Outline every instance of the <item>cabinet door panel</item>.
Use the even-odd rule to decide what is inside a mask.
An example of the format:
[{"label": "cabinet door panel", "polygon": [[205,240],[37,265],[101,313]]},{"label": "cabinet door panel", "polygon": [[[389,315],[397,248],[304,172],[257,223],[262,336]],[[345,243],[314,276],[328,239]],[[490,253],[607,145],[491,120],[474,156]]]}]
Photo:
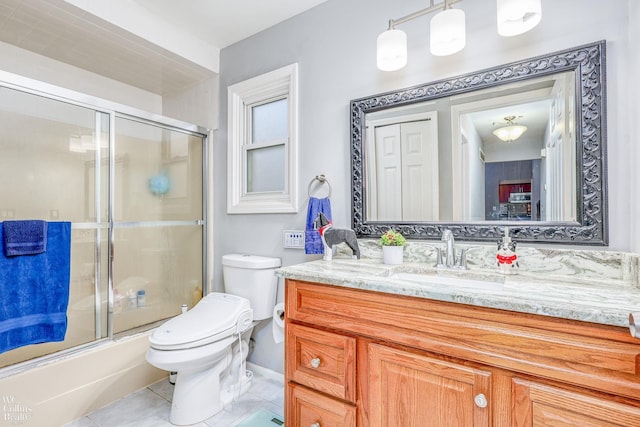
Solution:
[{"label": "cabinet door panel", "polygon": [[[370,344],[368,348],[369,364],[369,414],[372,427],[481,427],[490,425],[491,376],[489,372],[453,363],[376,344]],[[473,401],[477,397],[480,407]],[[486,404],[481,401],[484,397]]]},{"label": "cabinet door panel", "polygon": [[287,403],[286,425],[289,427],[310,427],[314,426],[325,427],[355,427],[356,423],[356,410],[354,406],[348,404],[328,397],[297,385],[289,383],[287,387]]},{"label": "cabinet door panel", "polygon": [[640,408],[587,395],[571,392],[565,390],[520,379],[514,379],[512,387],[514,405],[512,427],[621,427],[640,426]]}]

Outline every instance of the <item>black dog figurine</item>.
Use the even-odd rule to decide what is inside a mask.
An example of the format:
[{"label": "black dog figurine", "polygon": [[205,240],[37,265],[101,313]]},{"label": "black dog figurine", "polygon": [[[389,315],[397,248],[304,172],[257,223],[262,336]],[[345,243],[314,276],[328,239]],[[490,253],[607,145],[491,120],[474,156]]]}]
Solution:
[{"label": "black dog figurine", "polygon": [[354,231],[350,229],[335,229],[332,227],[332,223],[321,211],[314,221],[314,228],[318,230],[323,242],[324,248],[324,255],[323,259],[328,260],[332,260],[333,250],[334,246],[338,244],[343,243],[350,247],[353,252],[354,259],[360,259],[360,252],[356,236]]}]

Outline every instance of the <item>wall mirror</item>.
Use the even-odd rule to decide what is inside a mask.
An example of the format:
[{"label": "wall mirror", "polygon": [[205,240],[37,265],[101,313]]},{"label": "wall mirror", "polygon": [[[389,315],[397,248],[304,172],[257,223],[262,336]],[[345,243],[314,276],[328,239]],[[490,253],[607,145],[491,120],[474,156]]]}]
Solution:
[{"label": "wall mirror", "polygon": [[597,245],[607,245],[605,41],[464,75],[351,101],[352,226],[359,237],[377,237],[391,227],[414,239],[439,239],[445,228],[451,229],[459,240],[497,240],[508,225],[518,241]]}]

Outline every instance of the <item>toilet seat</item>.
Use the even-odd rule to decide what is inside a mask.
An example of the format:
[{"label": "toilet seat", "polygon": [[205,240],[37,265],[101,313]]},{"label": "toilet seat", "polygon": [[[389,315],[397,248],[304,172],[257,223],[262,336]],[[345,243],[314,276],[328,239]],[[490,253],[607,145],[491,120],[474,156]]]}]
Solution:
[{"label": "toilet seat", "polygon": [[252,312],[249,301],[245,298],[233,295],[221,293],[209,293],[203,299],[190,310],[167,321],[152,333],[149,338],[151,347],[158,350],[178,350],[203,346],[221,340],[243,330],[239,326],[249,320],[248,324],[251,324]]}]

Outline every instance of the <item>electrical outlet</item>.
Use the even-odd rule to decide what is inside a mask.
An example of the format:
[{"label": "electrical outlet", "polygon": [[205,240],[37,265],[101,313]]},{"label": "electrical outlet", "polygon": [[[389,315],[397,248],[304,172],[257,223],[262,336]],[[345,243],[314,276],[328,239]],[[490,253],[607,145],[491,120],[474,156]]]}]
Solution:
[{"label": "electrical outlet", "polygon": [[286,248],[302,249],[305,245],[305,231],[289,230],[285,230],[283,233],[283,247]]}]

